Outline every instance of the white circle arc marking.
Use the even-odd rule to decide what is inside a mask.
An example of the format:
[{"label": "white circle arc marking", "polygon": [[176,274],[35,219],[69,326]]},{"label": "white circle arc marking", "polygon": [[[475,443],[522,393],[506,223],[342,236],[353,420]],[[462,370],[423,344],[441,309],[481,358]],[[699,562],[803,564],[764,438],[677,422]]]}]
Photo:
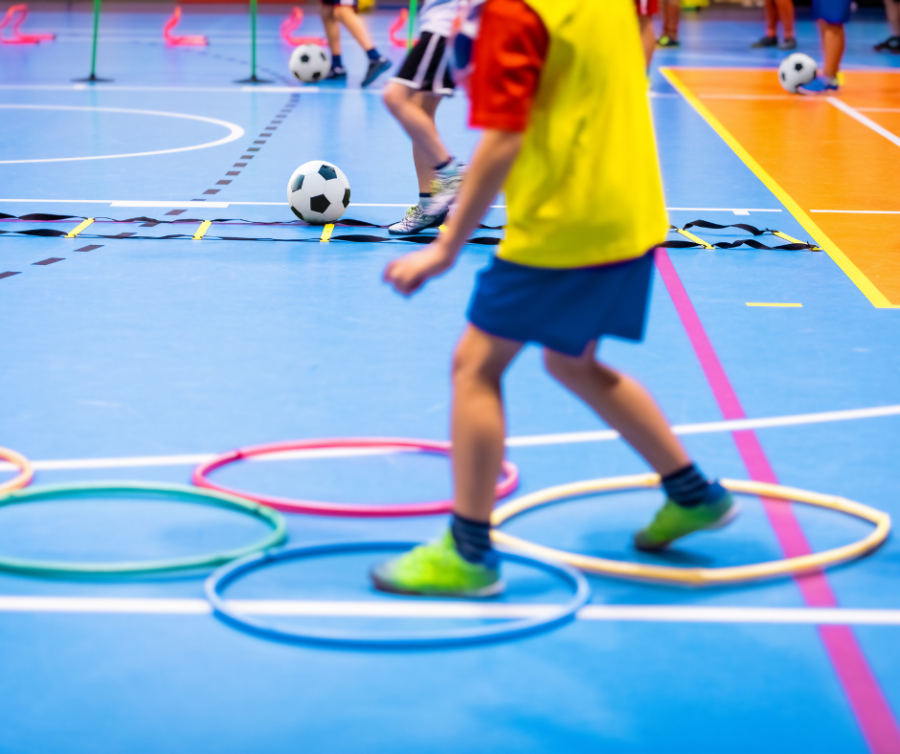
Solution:
[{"label": "white circle arc marking", "polygon": [[107,107],[17,104],[0,104],[0,109],[64,110],[120,113],[179,118],[211,123],[228,129],[230,133],[225,137],[216,141],[191,146],[160,150],[124,154],[15,160],[0,160],[0,164],[40,163],[122,158],[157,155],[189,151],[213,147],[232,142],[244,136],[245,132],[240,126],[226,121],[206,117],[170,112]]}]

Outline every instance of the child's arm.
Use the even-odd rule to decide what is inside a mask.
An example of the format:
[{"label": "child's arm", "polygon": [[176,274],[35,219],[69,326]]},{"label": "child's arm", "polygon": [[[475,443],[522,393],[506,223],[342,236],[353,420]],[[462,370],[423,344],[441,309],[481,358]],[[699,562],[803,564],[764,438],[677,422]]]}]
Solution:
[{"label": "child's arm", "polygon": [[521,149],[522,133],[487,129],[478,145],[466,174],[452,215],[446,226],[447,230],[441,233],[436,241],[423,250],[410,253],[391,262],[385,269],[384,280],[392,285],[401,294],[408,295],[414,292],[430,279],[448,270],[454,263],[463,245],[475,230],[502,187]]}]

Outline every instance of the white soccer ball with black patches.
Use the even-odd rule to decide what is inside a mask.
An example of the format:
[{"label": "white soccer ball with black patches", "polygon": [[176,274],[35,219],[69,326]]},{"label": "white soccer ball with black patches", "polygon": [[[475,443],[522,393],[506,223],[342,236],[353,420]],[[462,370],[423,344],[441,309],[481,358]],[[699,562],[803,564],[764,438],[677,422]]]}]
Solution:
[{"label": "white soccer ball with black patches", "polygon": [[784,59],[779,67],[778,73],[779,81],[784,89],[791,93],[797,93],[797,87],[810,82],[816,77],[817,67],[814,59],[803,53],[793,53]]},{"label": "white soccer ball with black patches", "polygon": [[310,224],[321,224],[332,223],[341,218],[350,202],[351,192],[349,182],[344,173],[336,166],[327,162],[316,160],[305,163],[296,169],[288,182],[287,191],[288,203],[296,216]]},{"label": "white soccer ball with black patches", "polygon": [[304,44],[295,48],[290,58],[289,67],[293,75],[299,80],[306,83],[314,83],[323,79],[331,68],[331,57],[330,53],[318,45]]}]

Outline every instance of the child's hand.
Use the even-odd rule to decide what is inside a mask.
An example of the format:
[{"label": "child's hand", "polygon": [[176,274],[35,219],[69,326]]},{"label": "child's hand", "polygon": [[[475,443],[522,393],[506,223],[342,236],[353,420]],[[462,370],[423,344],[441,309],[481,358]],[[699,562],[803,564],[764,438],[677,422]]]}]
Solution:
[{"label": "child's hand", "polygon": [[384,272],[383,277],[384,281],[391,284],[397,292],[406,295],[412,294],[430,279],[443,273],[451,267],[455,259],[455,254],[451,254],[442,240],[439,238],[425,249],[407,254],[389,263]]}]

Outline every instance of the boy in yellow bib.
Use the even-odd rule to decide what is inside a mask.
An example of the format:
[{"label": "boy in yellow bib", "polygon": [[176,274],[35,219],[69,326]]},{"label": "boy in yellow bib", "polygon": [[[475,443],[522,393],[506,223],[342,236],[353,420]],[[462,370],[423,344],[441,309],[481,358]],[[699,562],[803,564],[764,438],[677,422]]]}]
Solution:
[{"label": "boy in yellow bib", "polygon": [[642,340],[650,287],[653,247],[664,240],[668,226],[647,98],[643,59],[633,0],[488,0],[483,6],[470,83],[472,126],[485,129],[460,192],[455,213],[434,244],[391,262],[383,277],[405,296],[449,269],[500,189],[505,188],[508,219],[506,237],[490,267],[481,273],[468,313],[470,323],[458,344],[453,363],[452,456],[455,493],[453,520],[444,537],[376,567],[371,574],[378,589],[402,593],[484,597],[502,592],[497,556],[491,547],[489,520],[504,452],[505,428],[501,388],[502,374],[527,342],[542,345],[547,371],[613,427],[662,476],[668,499],[651,524],[635,536],[636,547],[654,551],[691,532],[726,525],[737,512],[730,495],[719,485],[704,478],[690,460],[653,399],[639,383],[595,360],[598,340],[605,335]]}]

